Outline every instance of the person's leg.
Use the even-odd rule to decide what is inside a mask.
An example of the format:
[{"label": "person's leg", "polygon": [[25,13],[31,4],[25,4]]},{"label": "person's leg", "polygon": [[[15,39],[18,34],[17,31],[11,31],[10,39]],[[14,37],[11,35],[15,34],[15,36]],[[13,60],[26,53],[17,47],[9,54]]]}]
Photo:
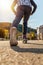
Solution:
[{"label": "person's leg", "polygon": [[27,28],[27,24],[25,16],[24,15],[24,20],[23,25],[24,29],[23,27],[23,40],[25,38],[26,39]]},{"label": "person's leg", "polygon": [[26,36],[27,32],[27,21],[29,17],[30,16],[25,13],[24,17],[23,28],[24,26],[23,31],[23,43],[27,43],[27,34]]},{"label": "person's leg", "polygon": [[24,24],[23,22],[24,27],[23,38],[23,39],[27,40],[26,34],[27,32],[27,22],[30,16],[31,9],[27,7],[24,14]]},{"label": "person's leg", "polygon": [[17,28],[19,23],[20,23],[21,20],[24,14],[24,12],[25,11],[21,10],[21,8],[17,8],[17,11],[16,16],[12,24],[12,27],[16,27]]},{"label": "person's leg", "polygon": [[10,31],[10,44],[16,46],[18,44],[16,39],[17,27],[19,23],[23,16],[23,11],[19,9],[18,9],[15,19],[12,24]]}]

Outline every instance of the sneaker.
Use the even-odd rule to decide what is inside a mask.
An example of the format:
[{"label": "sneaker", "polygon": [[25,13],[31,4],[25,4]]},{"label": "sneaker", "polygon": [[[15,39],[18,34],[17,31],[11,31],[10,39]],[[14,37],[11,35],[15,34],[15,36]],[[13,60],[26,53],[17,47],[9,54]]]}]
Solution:
[{"label": "sneaker", "polygon": [[11,27],[10,32],[10,45],[13,46],[17,46],[18,43],[16,37],[17,30],[16,27]]}]

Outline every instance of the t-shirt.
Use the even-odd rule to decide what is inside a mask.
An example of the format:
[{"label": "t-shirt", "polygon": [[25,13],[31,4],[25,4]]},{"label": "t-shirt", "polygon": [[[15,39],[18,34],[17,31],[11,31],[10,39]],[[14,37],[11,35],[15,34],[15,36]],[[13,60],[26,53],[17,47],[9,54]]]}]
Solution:
[{"label": "t-shirt", "polygon": [[16,0],[18,1],[17,5],[18,3],[18,6],[23,5],[27,5],[31,7],[32,7],[30,0]]}]

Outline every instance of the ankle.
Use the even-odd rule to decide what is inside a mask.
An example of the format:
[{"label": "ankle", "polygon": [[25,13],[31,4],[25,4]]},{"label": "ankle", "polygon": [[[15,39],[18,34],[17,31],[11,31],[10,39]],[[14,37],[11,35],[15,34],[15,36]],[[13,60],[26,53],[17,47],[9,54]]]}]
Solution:
[{"label": "ankle", "polygon": [[23,39],[27,39],[26,35],[23,35]]}]

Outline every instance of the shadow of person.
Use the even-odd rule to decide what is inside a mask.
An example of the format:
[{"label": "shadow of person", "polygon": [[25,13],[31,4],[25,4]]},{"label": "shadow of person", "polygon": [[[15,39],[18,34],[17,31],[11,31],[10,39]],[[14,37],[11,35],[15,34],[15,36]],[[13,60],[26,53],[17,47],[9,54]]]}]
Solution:
[{"label": "shadow of person", "polygon": [[28,52],[40,54],[43,54],[43,48],[21,48],[18,46],[11,46],[11,48],[15,51],[20,52],[22,52],[20,53],[25,52],[23,53]]},{"label": "shadow of person", "polygon": [[39,43],[41,44],[35,43],[31,42],[33,43],[29,42],[27,44],[38,45],[43,45],[43,44]]}]

